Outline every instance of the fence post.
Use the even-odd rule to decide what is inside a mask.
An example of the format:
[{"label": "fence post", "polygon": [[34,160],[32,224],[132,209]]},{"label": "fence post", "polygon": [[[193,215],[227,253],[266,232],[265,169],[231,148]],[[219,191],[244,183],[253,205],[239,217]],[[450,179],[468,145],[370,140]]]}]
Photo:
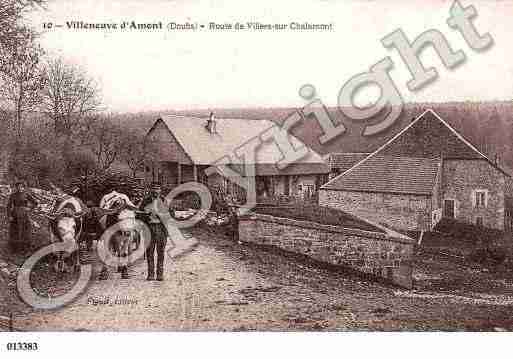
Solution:
[{"label": "fence post", "polygon": [[14,331],[14,316],[12,312],[11,311],[9,318],[9,331],[12,332]]}]

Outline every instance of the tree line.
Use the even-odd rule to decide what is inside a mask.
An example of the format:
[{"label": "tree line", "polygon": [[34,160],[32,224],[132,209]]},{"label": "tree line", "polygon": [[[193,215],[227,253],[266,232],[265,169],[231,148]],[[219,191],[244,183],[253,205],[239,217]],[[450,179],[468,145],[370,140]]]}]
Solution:
[{"label": "tree line", "polygon": [[[154,148],[144,141],[145,132],[151,124],[162,112],[170,112],[207,117],[212,109],[218,117],[225,117],[274,120],[278,123],[296,109],[288,108],[202,109],[191,111],[167,111],[125,114],[110,113],[103,103],[99,85],[84,69],[61,58],[52,58],[39,43],[39,34],[27,25],[26,17],[29,12],[44,9],[47,0],[0,0],[0,152],[8,153],[9,163],[9,176],[11,180],[26,180],[32,185],[44,187],[50,182],[61,184],[78,176],[102,174],[120,165],[134,176],[143,169],[145,161],[153,159]],[[398,127],[403,127],[427,108],[432,108],[474,143],[480,150],[491,158],[499,158],[501,163],[513,168],[513,103],[509,101],[497,102],[462,102],[406,104],[398,122]],[[292,132],[306,144],[322,154],[329,152],[369,152],[379,147],[386,138],[378,136],[366,138],[346,136],[325,146],[321,146],[317,140],[320,130],[314,121],[306,121]],[[327,108],[335,120],[341,118],[340,112],[335,108]]]},{"label": "tree line", "polygon": [[140,170],[151,151],[145,143],[143,129],[135,127],[125,128],[119,116],[108,112],[102,102],[101,91],[97,82],[80,67],[61,58],[52,58],[39,43],[39,33],[27,25],[26,16],[32,11],[44,11],[46,0],[0,0],[0,151],[9,152],[9,176],[11,180],[26,180],[32,185],[45,187],[50,183],[62,184],[65,180],[88,173],[92,175],[108,171],[116,162],[121,163],[135,175]]}]

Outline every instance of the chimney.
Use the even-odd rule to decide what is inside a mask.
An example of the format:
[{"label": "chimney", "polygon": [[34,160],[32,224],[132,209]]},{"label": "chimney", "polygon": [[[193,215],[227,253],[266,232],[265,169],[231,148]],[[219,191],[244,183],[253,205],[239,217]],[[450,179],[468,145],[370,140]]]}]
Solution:
[{"label": "chimney", "polygon": [[207,123],[205,126],[206,130],[213,134],[216,133],[217,133],[216,128],[216,120],[213,112],[210,112],[209,119],[208,118]]}]

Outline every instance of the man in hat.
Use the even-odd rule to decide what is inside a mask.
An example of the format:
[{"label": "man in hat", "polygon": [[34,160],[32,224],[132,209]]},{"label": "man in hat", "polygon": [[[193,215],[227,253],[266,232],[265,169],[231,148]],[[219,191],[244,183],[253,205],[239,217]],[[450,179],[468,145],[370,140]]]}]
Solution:
[{"label": "man in hat", "polygon": [[[165,200],[162,195],[162,191],[160,185],[157,183],[153,183],[150,192],[142,201],[140,206],[140,210],[145,212],[142,219],[149,227],[151,235],[146,251],[148,270],[147,280],[151,281],[155,279],[154,255],[156,249],[157,255],[156,281],[164,281],[163,269],[164,271],[164,257],[168,234],[166,227],[159,215],[159,211],[169,210]],[[145,238],[144,240],[149,240]]]},{"label": "man in hat", "polygon": [[31,233],[31,222],[28,213],[31,207],[35,207],[38,205],[38,201],[29,193],[25,189],[25,185],[22,181],[15,184],[15,190],[9,198],[7,206],[7,212],[10,222],[10,239],[12,248],[17,251],[25,244]]}]

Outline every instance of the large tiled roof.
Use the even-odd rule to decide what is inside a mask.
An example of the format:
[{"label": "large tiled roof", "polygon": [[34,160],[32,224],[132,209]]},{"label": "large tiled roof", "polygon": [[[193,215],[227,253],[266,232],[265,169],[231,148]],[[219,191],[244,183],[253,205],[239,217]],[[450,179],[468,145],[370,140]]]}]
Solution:
[{"label": "large tiled roof", "polygon": [[374,152],[374,154],[415,157],[458,159],[475,159],[484,160],[503,174],[510,178],[509,173],[479,150],[459,132],[454,129],[448,122],[443,119],[431,108],[425,111],[395,136]]},{"label": "large tiled roof", "polygon": [[346,171],[365,158],[371,154],[369,153],[330,153],[324,158],[327,160],[328,164],[332,170],[337,169],[342,173]]},{"label": "large tiled roof", "polygon": [[484,160],[506,176],[511,177],[507,172],[492,161],[430,108],[421,114],[392,138],[367,157],[349,169],[325,184],[322,188],[334,190],[361,191],[424,194],[431,194],[434,178],[433,172],[442,158]]},{"label": "large tiled roof", "polygon": [[425,195],[430,195],[433,190],[440,161],[436,159],[387,156],[375,155],[361,162],[343,174],[323,186],[323,189],[336,190],[366,192],[397,193]]},{"label": "large tiled roof", "polygon": [[[255,163],[264,170],[265,174],[329,173],[329,168],[319,154],[308,148],[308,154],[283,170],[279,170],[276,165],[283,157],[281,150],[273,140],[264,141],[257,147],[255,159],[250,158],[232,157],[228,160],[228,156],[233,155],[234,151],[272,127],[277,125],[270,121],[264,120],[253,120],[226,118],[216,118],[216,133],[209,132],[205,127],[207,118],[184,116],[166,115],[161,119],[194,163],[200,165],[211,165],[215,163],[230,163],[234,164],[247,163]],[[305,146],[300,140],[293,136],[288,137],[295,148]]]}]

